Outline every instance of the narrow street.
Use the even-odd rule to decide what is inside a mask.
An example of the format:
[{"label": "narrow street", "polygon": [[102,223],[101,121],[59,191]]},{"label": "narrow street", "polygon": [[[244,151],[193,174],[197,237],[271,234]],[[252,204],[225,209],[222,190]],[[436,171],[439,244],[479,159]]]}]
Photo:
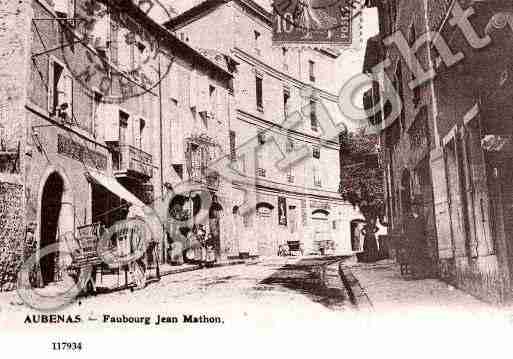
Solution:
[{"label": "narrow street", "polygon": [[[332,319],[334,314],[351,311],[352,307],[338,272],[339,262],[344,259],[340,257],[305,257],[301,258],[280,258],[266,259],[251,263],[212,268],[206,268],[193,271],[165,276],[159,281],[150,282],[144,290],[135,291],[124,289],[82,298],[63,309],[62,313],[74,315],[80,314],[84,325],[99,325],[116,326],[121,324],[108,322],[103,324],[104,315],[117,316],[151,316],[153,325],[157,320],[157,315],[176,316],[181,324],[184,315],[219,317],[222,323],[246,320],[257,325],[261,322],[270,325],[287,320],[313,320],[325,317]],[[28,313],[26,306],[16,304],[15,294],[1,296],[0,323],[7,320],[15,326],[23,325],[24,319]],[[41,314],[34,310],[32,314]]]}]

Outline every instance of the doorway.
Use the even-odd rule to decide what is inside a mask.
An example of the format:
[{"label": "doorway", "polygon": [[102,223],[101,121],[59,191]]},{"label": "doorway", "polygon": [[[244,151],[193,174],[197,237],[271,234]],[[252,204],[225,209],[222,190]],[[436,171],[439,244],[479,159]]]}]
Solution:
[{"label": "doorway", "polygon": [[[54,172],[47,179],[43,189],[41,204],[40,238],[39,245],[41,250],[50,245],[57,243],[60,235],[59,222],[62,216],[64,192],[64,180],[58,173]],[[40,259],[41,277],[43,286],[56,281],[58,274],[57,265],[58,257],[57,253],[51,253]]]},{"label": "doorway", "polygon": [[221,257],[221,233],[220,222],[223,208],[219,203],[213,202],[209,211],[209,223],[210,233],[212,236],[212,240],[217,259]]},{"label": "doorway", "polygon": [[273,221],[274,208],[271,204],[262,202],[262,203],[257,204],[257,209],[256,218],[257,220],[256,227],[258,230],[258,254],[263,257],[269,257],[273,256],[277,254],[277,245],[274,240],[274,237],[272,231],[274,230]]}]

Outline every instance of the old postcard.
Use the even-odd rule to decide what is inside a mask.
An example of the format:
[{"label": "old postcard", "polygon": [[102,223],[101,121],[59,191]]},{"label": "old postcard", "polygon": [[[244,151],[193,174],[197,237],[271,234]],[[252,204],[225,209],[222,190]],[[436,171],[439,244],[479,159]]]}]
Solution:
[{"label": "old postcard", "polygon": [[503,355],[513,324],[513,147],[513,2],[501,0],[0,0],[0,345],[3,355],[74,356],[112,355],[132,357],[155,355],[246,357],[279,356],[432,357],[437,354],[477,357]]}]

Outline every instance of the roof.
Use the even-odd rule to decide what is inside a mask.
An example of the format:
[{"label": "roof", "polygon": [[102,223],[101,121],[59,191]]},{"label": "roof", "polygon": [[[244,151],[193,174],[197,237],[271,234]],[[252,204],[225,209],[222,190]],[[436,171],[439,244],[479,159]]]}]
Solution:
[{"label": "roof", "polygon": [[272,14],[253,0],[204,0],[164,24],[166,28],[175,30],[184,26],[198,17],[224,4],[234,1],[244,6],[265,21],[272,25]]},{"label": "roof", "polygon": [[236,64],[238,66],[238,62],[232,57],[226,54],[214,49],[208,49],[198,48],[198,52],[199,52],[208,59],[224,69],[228,72],[232,73]]},{"label": "roof", "polygon": [[163,41],[175,52],[181,52],[191,57],[194,62],[201,66],[204,66],[224,76],[232,77],[231,72],[226,69],[202,54],[197,50],[188,44],[181,40],[174,34],[156,22],[130,0],[121,0],[118,4],[123,11],[136,18],[151,30],[153,35],[160,39],[159,41]]},{"label": "roof", "polygon": [[[206,15],[215,9],[222,5],[235,1],[250,10],[254,15],[258,16],[265,21],[271,26],[273,22],[273,14],[252,0],[204,0],[177,16],[162,25],[173,32],[200,18]],[[328,48],[314,48],[314,50],[331,57],[336,58],[341,54],[339,50]]]}]

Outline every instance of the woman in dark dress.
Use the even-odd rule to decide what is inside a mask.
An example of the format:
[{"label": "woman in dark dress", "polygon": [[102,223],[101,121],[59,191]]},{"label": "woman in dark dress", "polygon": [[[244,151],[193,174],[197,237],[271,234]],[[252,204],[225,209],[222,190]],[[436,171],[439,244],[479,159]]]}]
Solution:
[{"label": "woman in dark dress", "polygon": [[362,231],[364,235],[364,241],[363,248],[364,252],[363,259],[366,262],[373,262],[377,261],[378,257],[378,250],[377,241],[375,233],[379,230],[375,223],[375,220],[373,220],[369,223],[366,223]]}]

